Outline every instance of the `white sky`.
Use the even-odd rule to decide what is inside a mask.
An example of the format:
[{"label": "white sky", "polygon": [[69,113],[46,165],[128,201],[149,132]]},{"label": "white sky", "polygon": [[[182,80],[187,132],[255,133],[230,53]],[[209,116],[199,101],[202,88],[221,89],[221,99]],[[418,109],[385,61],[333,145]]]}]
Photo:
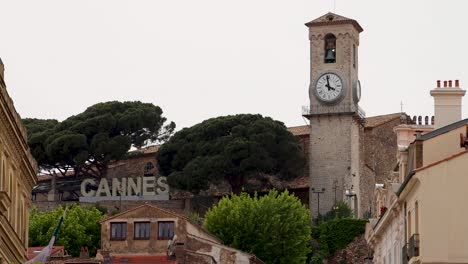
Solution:
[{"label": "white sky", "polygon": [[[5,80],[18,112],[24,117],[51,118],[62,120],[71,115],[79,113],[94,103],[112,100],[139,100],[160,105],[168,119],[176,122],[178,129],[196,124],[210,117],[240,113],[258,113],[282,121],[288,126],[306,124],[301,115],[301,106],[308,104],[309,58],[308,33],[304,23],[333,10],[333,0],[195,0],[127,0],[82,0],[70,1],[60,0],[0,1],[0,55],[6,67]],[[432,115],[433,103],[428,91],[435,87],[436,80],[460,79],[462,87],[468,83],[468,56],[467,19],[468,1],[460,0],[386,0],[336,0],[336,13],[357,20],[364,29],[360,41],[360,78],[362,86],[361,106],[369,116],[399,112],[401,100],[405,112],[411,114]],[[467,103],[463,111],[468,114]]]}]

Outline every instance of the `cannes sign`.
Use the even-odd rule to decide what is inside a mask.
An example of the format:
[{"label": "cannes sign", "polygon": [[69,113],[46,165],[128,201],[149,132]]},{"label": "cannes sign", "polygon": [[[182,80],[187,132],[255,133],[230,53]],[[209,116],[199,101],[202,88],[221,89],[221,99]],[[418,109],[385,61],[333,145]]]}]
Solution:
[{"label": "cannes sign", "polygon": [[152,177],[118,178],[113,178],[109,180],[105,178],[101,178],[98,185],[96,179],[89,178],[82,181],[81,186],[81,191],[82,197],[79,198],[80,202],[116,201],[123,200],[169,200],[169,186],[167,183],[167,178],[162,176],[158,177],[150,176]]}]

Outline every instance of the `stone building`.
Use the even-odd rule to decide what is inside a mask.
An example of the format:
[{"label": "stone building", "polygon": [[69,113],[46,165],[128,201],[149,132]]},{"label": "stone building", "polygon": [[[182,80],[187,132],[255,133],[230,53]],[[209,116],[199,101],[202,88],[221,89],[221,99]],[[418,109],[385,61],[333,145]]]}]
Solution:
[{"label": "stone building", "polygon": [[16,111],[12,100],[8,95],[4,78],[4,65],[0,59],[0,172],[0,263],[24,263],[27,259],[28,233],[28,213],[31,206],[31,191],[37,180],[36,174],[37,168],[36,162],[31,155],[26,141],[27,137],[26,131],[22,124],[20,116]]},{"label": "stone building", "polygon": [[176,263],[214,263],[233,264],[264,263],[252,255],[223,245],[222,241],[197,224],[193,223],[184,216],[149,204],[144,204],[100,221],[101,227],[101,250],[99,254],[104,254],[108,258],[112,259],[112,263],[120,263],[124,259],[143,257],[157,257],[172,260]]}]

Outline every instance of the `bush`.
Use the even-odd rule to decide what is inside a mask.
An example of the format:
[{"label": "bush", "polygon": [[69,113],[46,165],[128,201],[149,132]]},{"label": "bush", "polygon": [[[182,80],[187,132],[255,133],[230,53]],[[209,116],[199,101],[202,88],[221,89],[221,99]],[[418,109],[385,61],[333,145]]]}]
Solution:
[{"label": "bush", "polygon": [[310,250],[310,216],[308,211],[297,197],[290,194],[286,191],[280,194],[274,190],[267,195],[259,198],[256,194],[252,198],[246,193],[224,198],[207,212],[204,225],[211,232],[216,235],[227,245],[254,254],[266,263],[292,263],[304,263],[307,255]]},{"label": "bush", "polygon": [[[101,231],[100,226],[97,222],[105,216],[95,207],[87,208],[74,205],[67,212],[59,233],[55,245],[62,245],[73,256],[79,256],[80,248],[84,246],[88,247],[91,255],[94,255],[100,246],[100,239]],[[64,207],[59,207],[58,209],[46,212],[40,212],[35,209],[30,212],[29,233],[29,246],[47,246],[53,234],[64,211]]]}]

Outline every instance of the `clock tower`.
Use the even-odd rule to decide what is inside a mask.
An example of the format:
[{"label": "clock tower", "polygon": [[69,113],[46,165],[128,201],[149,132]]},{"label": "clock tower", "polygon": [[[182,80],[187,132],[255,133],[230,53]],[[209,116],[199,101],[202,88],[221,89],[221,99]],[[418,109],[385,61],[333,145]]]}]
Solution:
[{"label": "clock tower", "polygon": [[309,29],[310,51],[310,84],[309,88],[310,106],[304,114],[310,121],[310,149],[309,154],[310,196],[310,207],[314,219],[319,214],[323,215],[332,209],[333,205],[337,202],[342,201],[349,203],[356,216],[362,216],[363,212],[360,207],[360,184],[363,163],[362,158],[364,112],[357,106],[361,96],[361,89],[358,74],[358,57],[359,35],[363,30],[357,21],[331,13],[329,13],[305,24]]}]

